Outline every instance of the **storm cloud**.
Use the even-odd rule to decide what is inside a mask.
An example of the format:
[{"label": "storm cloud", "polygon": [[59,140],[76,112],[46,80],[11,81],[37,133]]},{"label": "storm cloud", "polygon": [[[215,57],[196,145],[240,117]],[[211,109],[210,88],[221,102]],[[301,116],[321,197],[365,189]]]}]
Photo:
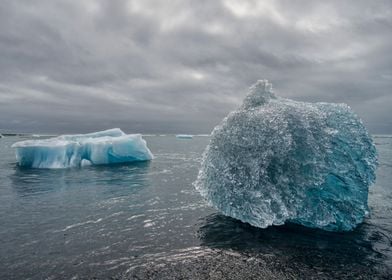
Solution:
[{"label": "storm cloud", "polygon": [[392,133],[391,109],[392,105],[392,1],[250,1],[246,0],[198,1],[52,1],[27,1],[0,1],[0,129],[7,131],[46,132],[85,132],[119,126],[128,132],[157,133],[208,133],[230,111],[237,107],[251,84],[261,78],[269,79],[275,86],[276,93],[285,97],[306,101],[345,102],[354,109],[373,133]]}]

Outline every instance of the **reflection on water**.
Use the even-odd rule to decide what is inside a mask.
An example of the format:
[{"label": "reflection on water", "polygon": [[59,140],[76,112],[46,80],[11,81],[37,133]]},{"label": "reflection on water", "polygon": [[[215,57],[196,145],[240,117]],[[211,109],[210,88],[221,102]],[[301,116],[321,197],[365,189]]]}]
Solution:
[{"label": "reflection on water", "polygon": [[338,233],[306,228],[295,224],[289,224],[281,226],[275,226],[264,229],[257,228],[250,225],[220,214],[214,213],[202,219],[198,233],[202,245],[212,248],[233,250],[241,253],[245,253],[257,258],[259,256],[273,256],[278,258],[280,263],[285,267],[317,267],[322,270],[338,275],[340,271],[349,269],[365,276],[384,275],[388,274],[389,268],[381,264],[385,257],[381,248],[377,248],[378,244],[385,244],[389,248],[390,240],[384,234],[365,222],[352,232]]},{"label": "reflection on water", "polygon": [[[228,217],[218,214],[211,214],[205,218],[204,223],[200,226],[199,235],[203,245],[219,248],[227,248],[241,251],[258,252],[265,254],[269,253],[287,255],[294,254],[293,256],[297,258],[306,257],[317,257],[317,254],[331,254],[334,258],[338,257],[340,261],[353,262],[359,262],[373,260],[383,256],[372,248],[372,240],[375,235],[369,236],[366,229],[367,225],[365,224],[360,225],[355,231],[344,233],[329,232],[315,229],[311,229],[295,224],[289,224],[281,226],[275,226],[264,229],[257,228],[250,225]],[[297,250],[302,247],[302,251]]]},{"label": "reflection on water", "polygon": [[146,186],[146,175],[149,171],[150,161],[139,162],[122,164],[91,166],[82,168],[58,169],[35,169],[20,167],[15,165],[13,174],[8,177],[11,179],[13,189],[21,196],[41,194],[45,192],[59,191],[63,188],[70,187],[83,184],[84,186],[99,185],[111,185],[112,189],[109,191],[114,191],[123,187],[128,187],[132,188]]},{"label": "reflection on water", "polygon": [[[195,137],[190,141],[181,141],[172,136],[162,137],[146,137],[155,159],[149,162],[57,170],[25,169],[16,166],[14,152],[9,146],[20,139],[3,138],[0,147],[0,279],[76,279],[94,278],[105,279],[124,273],[131,267],[138,268],[151,264],[151,270],[139,270],[139,276],[175,279],[212,277],[223,279],[222,273],[230,274],[232,280],[248,276],[248,280],[264,275],[266,279],[297,278],[324,278],[319,275],[333,275],[335,279],[347,278],[378,279],[392,272],[392,197],[391,193],[392,169],[392,138],[377,138],[380,166],[377,171],[377,183],[370,189],[369,200],[371,216],[353,232],[335,233],[311,229],[292,224],[283,226],[260,229],[219,214],[205,203],[192,185],[197,175],[202,152],[209,141],[207,137]],[[161,265],[156,266],[160,261],[168,266],[163,274]]]},{"label": "reflection on water", "polygon": [[6,145],[0,145],[0,207],[0,279],[52,279],[91,278],[96,277],[106,279],[136,263],[145,263],[146,256],[198,244],[194,234],[194,225],[200,216],[211,213],[212,209],[207,207],[191,184],[197,174],[200,156],[209,139],[195,139],[190,142],[178,141],[173,137],[150,137],[147,142],[156,157],[153,161],[127,164],[92,166],[81,168],[51,170],[21,168],[16,165],[14,151],[9,147],[19,139],[5,139]]}]

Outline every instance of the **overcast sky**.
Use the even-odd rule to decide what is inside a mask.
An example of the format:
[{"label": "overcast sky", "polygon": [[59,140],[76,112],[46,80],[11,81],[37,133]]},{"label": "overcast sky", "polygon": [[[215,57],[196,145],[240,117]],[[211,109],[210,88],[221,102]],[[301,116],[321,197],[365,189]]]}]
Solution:
[{"label": "overcast sky", "polygon": [[281,1],[209,0],[187,1],[94,1],[80,0],[14,1],[0,0],[0,130],[5,131],[45,132],[65,133],[84,132],[121,126],[126,132],[159,133],[208,133],[226,114],[240,105],[248,87],[258,79],[267,79],[271,81],[277,94],[289,98],[306,101],[345,102],[353,108],[373,133],[392,133],[392,1],[299,1],[291,0]]}]

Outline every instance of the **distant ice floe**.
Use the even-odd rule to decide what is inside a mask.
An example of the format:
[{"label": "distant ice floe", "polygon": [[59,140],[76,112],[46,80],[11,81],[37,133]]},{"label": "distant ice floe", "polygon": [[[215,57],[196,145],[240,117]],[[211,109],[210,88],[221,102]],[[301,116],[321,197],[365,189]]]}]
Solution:
[{"label": "distant ice floe", "polygon": [[392,135],[383,135],[379,134],[377,135],[373,135],[374,138],[392,138]]},{"label": "distant ice floe", "polygon": [[185,134],[180,134],[176,135],[176,138],[181,139],[192,139],[193,137],[193,135]]},{"label": "distant ice floe", "polygon": [[375,180],[375,172],[377,165],[376,150],[371,138],[361,121],[346,104],[298,102],[276,96],[272,90],[272,85],[265,80],[261,80],[251,87],[241,107],[227,116],[214,130],[209,144],[203,156],[202,166],[195,184],[196,188],[209,203],[224,214],[262,228],[272,225],[281,225],[288,221],[306,226],[332,231],[343,231],[352,230],[357,224],[361,223],[368,212],[368,188]]},{"label": "distant ice floe", "polygon": [[53,138],[21,141],[12,145],[16,150],[16,157],[19,165],[24,167],[37,168],[65,168],[92,165],[145,161],[153,159],[153,155],[147,146],[146,142],[140,134],[126,134],[117,128],[107,130],[88,134],[70,135],[64,135]]}]

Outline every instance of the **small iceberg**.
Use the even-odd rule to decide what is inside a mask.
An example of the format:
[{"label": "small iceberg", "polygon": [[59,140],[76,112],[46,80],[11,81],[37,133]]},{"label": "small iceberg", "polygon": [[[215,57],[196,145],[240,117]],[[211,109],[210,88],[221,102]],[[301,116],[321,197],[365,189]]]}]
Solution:
[{"label": "small iceberg", "polygon": [[176,138],[181,139],[192,139],[193,137],[193,135],[183,134],[180,134],[176,135]]},{"label": "small iceberg", "polygon": [[251,87],[241,107],[228,115],[214,130],[209,144],[203,156],[202,166],[195,184],[196,188],[206,200],[224,214],[261,228],[290,222],[313,228],[318,228],[330,231],[346,231],[351,230],[361,223],[368,212],[368,188],[375,180],[375,172],[377,165],[376,149],[369,134],[361,121],[346,104],[299,102],[277,96],[272,92],[272,85],[265,80],[261,80]]},{"label": "small iceberg", "polygon": [[141,134],[126,134],[117,128],[107,130],[88,134],[70,135],[64,135],[53,138],[38,140],[28,140],[15,143],[11,146],[16,149],[16,158],[20,166],[34,168],[63,168],[76,167],[88,165],[95,165],[141,161],[147,161],[153,159],[153,156]]}]

